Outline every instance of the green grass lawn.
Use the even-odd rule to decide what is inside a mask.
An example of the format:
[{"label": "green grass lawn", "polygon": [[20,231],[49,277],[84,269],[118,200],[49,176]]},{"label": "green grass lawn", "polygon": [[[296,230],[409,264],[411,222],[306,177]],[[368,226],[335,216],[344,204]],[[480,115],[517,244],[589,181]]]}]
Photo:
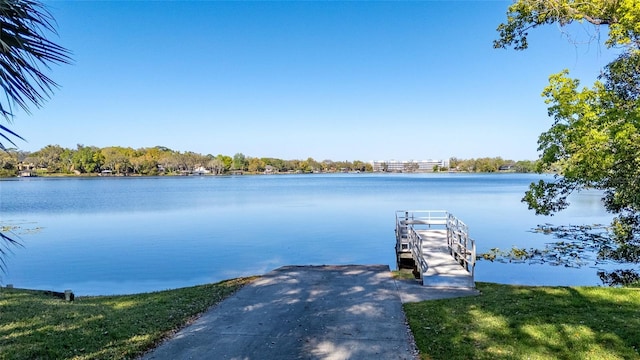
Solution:
[{"label": "green grass lawn", "polygon": [[0,288],[0,359],[131,359],[151,348],[198,315],[234,292],[252,279],[240,278],[219,283],[144,294],[117,296],[77,297],[73,303],[46,295],[42,292]]},{"label": "green grass lawn", "polygon": [[422,359],[604,359],[640,359],[640,289],[591,287],[531,287],[478,283],[477,287],[481,292],[481,296],[405,304],[405,311]]}]

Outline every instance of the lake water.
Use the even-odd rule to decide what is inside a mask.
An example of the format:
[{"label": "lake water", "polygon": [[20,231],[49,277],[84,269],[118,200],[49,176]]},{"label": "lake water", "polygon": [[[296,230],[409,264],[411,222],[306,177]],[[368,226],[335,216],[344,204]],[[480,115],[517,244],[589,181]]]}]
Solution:
[{"label": "lake water", "polygon": [[[395,211],[406,209],[448,210],[467,224],[480,252],[496,247],[509,250],[513,245],[525,247],[539,246],[552,238],[528,231],[539,224],[581,224],[608,223],[612,217],[603,210],[598,193],[585,193],[572,199],[573,207],[554,217],[535,216],[520,200],[530,181],[539,179],[540,175],[508,174],[483,175],[467,174],[315,174],[275,176],[121,178],[26,178],[0,180],[0,223],[19,225],[18,235],[24,246],[6,257],[7,273],[2,276],[2,282],[16,287],[55,290],[71,289],[78,295],[116,294],[152,291],[201,284],[246,275],[261,274],[284,265],[301,264],[386,264],[395,269]],[[507,264],[479,261],[476,267],[476,281],[538,285],[601,285],[596,272],[605,265],[576,269],[545,265]]]}]

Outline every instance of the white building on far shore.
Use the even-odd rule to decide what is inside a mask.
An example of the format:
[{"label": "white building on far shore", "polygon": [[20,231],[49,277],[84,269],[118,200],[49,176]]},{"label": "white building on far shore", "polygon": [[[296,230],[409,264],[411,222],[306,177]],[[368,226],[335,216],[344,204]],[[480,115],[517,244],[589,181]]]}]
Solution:
[{"label": "white building on far shore", "polygon": [[436,167],[440,169],[448,168],[449,164],[448,160],[436,160],[431,159],[427,160],[417,160],[401,161],[397,160],[375,161],[371,161],[374,172],[432,172]]}]

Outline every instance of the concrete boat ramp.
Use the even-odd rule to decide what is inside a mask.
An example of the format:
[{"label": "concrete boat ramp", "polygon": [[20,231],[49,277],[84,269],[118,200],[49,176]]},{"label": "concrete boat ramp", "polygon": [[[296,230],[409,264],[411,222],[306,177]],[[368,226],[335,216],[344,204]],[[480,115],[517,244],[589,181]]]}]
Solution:
[{"label": "concrete boat ramp", "polygon": [[402,309],[402,302],[409,302],[478,294],[474,288],[435,288],[421,285],[414,281],[399,281],[392,278],[389,267],[385,265],[349,265],[345,266],[288,266],[277,269],[261,277],[211,309],[200,318],[154,350],[146,354],[142,359],[332,359],[417,359],[417,352]]},{"label": "concrete boat ramp", "polygon": [[402,309],[402,303],[465,296],[476,295],[474,278],[475,258],[475,243],[468,235],[468,227],[448,212],[440,210],[396,211],[396,251],[398,268],[409,267],[417,280],[400,281],[393,278],[387,265],[311,266],[288,266],[277,269],[261,277],[211,309],[194,323],[148,354],[142,359],[318,359],[331,360],[354,359],[417,359],[417,351]]}]

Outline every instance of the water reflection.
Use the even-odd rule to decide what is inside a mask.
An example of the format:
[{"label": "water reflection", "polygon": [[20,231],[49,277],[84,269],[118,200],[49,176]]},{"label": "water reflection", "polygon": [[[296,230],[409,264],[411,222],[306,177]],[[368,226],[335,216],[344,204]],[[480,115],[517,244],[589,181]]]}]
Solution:
[{"label": "water reflection", "polygon": [[[481,252],[494,247],[533,246],[546,240],[528,230],[546,221],[558,224],[607,223],[610,219],[599,204],[599,194],[590,193],[573,198],[574,206],[554,218],[535,217],[520,200],[529,183],[538,177],[530,175],[361,175],[318,175],[296,176],[70,179],[40,179],[0,181],[2,196],[0,211],[7,219],[20,219],[36,223],[44,230],[24,236],[25,247],[7,259],[9,269],[4,281],[18,286],[57,290],[71,287],[77,294],[107,294],[157,290],[220,280],[234,276],[260,274],[282,265],[323,264],[386,264],[394,268],[394,212],[400,209],[446,209],[468,224]],[[479,263],[476,270],[477,280],[511,283],[559,285],[600,284],[596,269],[562,269],[557,267]]]}]

